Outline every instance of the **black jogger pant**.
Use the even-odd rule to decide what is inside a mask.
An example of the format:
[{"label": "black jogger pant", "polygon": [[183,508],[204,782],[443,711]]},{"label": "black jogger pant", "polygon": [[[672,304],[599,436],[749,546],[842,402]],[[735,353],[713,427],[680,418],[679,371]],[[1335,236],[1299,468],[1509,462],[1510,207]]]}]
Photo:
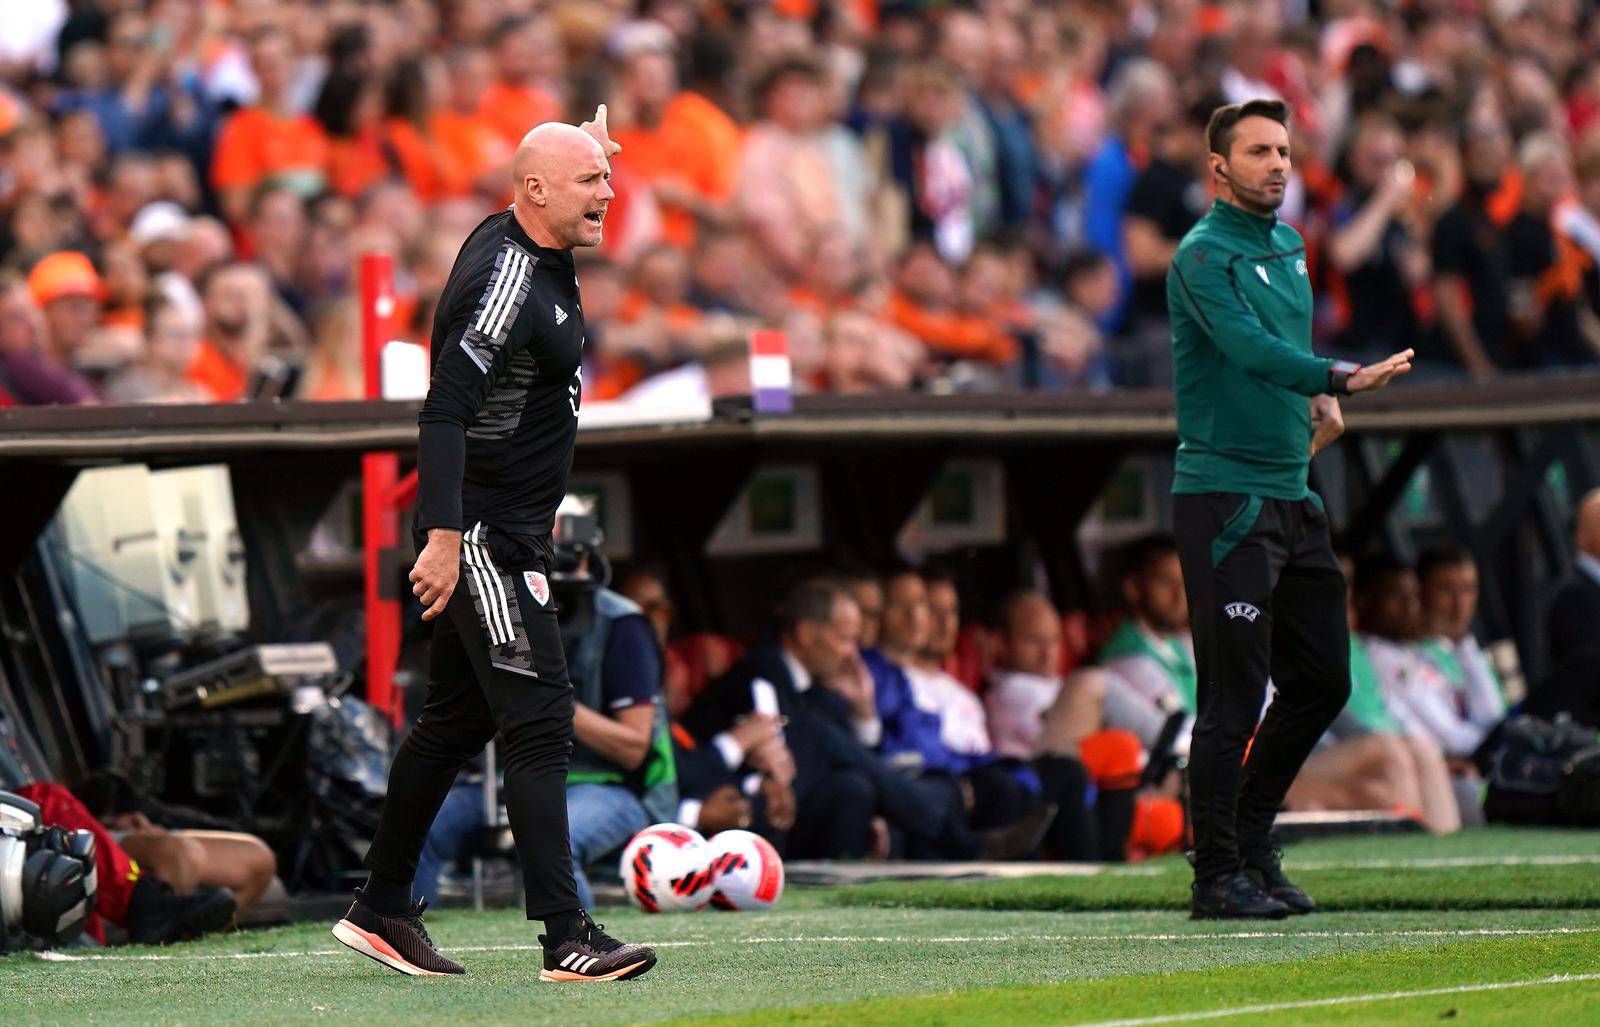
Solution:
[{"label": "black jogger pant", "polygon": [[527,918],[535,919],[578,909],[568,838],[566,775],[572,747],[574,703],[547,578],[547,557],[537,540],[498,533],[478,526],[464,536],[461,576],[444,615],[435,620],[426,704],[393,762],[381,819],[365,863],[376,875],[396,881],[412,880],[427,833],[459,770],[499,733],[499,763],[504,772],[504,798],[523,873]]},{"label": "black jogger pant", "polygon": [[[1231,493],[1175,494],[1174,524],[1189,606],[1198,678],[1198,716],[1193,736],[1189,774],[1198,881],[1240,870],[1242,854],[1265,848],[1270,827],[1287,791],[1313,747],[1346,704],[1350,692],[1346,583],[1332,548],[1328,520],[1318,498],[1287,501]],[[1269,674],[1276,692],[1272,703],[1257,727]]]}]

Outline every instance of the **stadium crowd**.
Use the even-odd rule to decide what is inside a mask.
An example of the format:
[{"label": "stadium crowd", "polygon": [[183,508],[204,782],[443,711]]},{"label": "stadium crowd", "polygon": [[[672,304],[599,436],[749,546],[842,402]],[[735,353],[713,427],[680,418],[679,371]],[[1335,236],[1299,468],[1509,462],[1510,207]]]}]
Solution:
[{"label": "stadium crowd", "polygon": [[0,30],[0,402],[23,404],[358,397],[361,383],[353,267],[362,252],[390,252],[398,260],[401,334],[425,345],[433,301],[469,228],[509,199],[508,157],[524,131],[545,119],[581,120],[604,100],[619,154],[604,246],[582,260],[590,398],[617,398],[670,370],[705,366],[707,374],[668,379],[677,390],[719,388],[754,325],[785,329],[800,388],[831,390],[1159,387],[1171,378],[1164,277],[1175,244],[1209,204],[1202,125],[1215,104],[1272,94],[1292,104],[1295,174],[1281,215],[1306,235],[1324,351],[1355,359],[1416,346],[1420,379],[1593,364],[1599,351],[1600,22],[1581,4],[1332,1],[1318,5],[1170,0],[932,3],[862,0],[326,3],[199,0],[42,0],[9,8]]}]

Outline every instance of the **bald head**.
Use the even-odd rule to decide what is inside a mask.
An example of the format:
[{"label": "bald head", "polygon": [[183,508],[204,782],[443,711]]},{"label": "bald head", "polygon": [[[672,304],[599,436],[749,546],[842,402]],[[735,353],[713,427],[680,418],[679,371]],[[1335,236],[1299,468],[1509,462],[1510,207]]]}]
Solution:
[{"label": "bald head", "polygon": [[1048,677],[1057,676],[1061,662],[1062,630],[1060,617],[1050,600],[1040,592],[1025,592],[1014,596],[1006,603],[1003,614],[1005,663],[1013,670]]},{"label": "bald head", "polygon": [[514,154],[512,165],[515,184],[519,187],[528,175],[558,173],[562,167],[573,168],[603,160],[603,155],[599,142],[578,127],[560,122],[547,122],[535,127],[524,136]]},{"label": "bald head", "polygon": [[1593,489],[1584,495],[1578,506],[1576,518],[1575,543],[1578,551],[1600,560],[1600,489]]},{"label": "bald head", "polygon": [[614,194],[609,186],[610,166],[600,142],[584,130],[566,123],[550,122],[539,125],[525,135],[514,154],[512,163],[517,219],[536,244],[557,249],[599,245],[605,213]]}]

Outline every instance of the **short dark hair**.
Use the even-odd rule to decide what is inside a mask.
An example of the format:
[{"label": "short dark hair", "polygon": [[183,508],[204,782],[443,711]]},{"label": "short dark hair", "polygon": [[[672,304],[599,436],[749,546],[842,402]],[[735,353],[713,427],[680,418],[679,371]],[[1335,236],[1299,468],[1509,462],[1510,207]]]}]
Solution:
[{"label": "short dark hair", "polygon": [[1405,561],[1387,553],[1380,552],[1368,556],[1357,562],[1355,569],[1354,591],[1358,601],[1365,602],[1388,585],[1392,581],[1402,575],[1413,572],[1413,567]]},{"label": "short dark hair", "polygon": [[1178,553],[1177,545],[1173,536],[1162,533],[1152,533],[1136,539],[1124,545],[1118,554],[1118,581],[1142,574],[1151,568],[1159,560]]},{"label": "short dark hair", "polygon": [[1248,117],[1265,117],[1288,128],[1290,113],[1288,105],[1284,101],[1273,99],[1253,99],[1242,103],[1223,106],[1213,111],[1206,127],[1207,142],[1209,151],[1226,157],[1229,153],[1238,123]]},{"label": "short dark hair", "polygon": [[760,103],[765,103],[774,89],[785,80],[792,77],[801,79],[815,85],[826,85],[828,78],[828,71],[820,61],[805,53],[788,54],[777,60],[760,75],[755,84],[754,93]]},{"label": "short dark hair", "polygon": [[1469,548],[1459,543],[1446,543],[1429,548],[1421,555],[1416,568],[1419,579],[1426,580],[1435,570],[1466,565],[1476,566],[1475,557]]},{"label": "short dark hair", "polygon": [[847,595],[840,583],[832,577],[813,577],[801,581],[792,587],[783,599],[779,612],[779,622],[784,634],[792,634],[800,623],[823,623],[832,619],[835,606],[839,599]]},{"label": "short dark hair", "polygon": [[1062,282],[1072,282],[1081,276],[1098,272],[1111,262],[1111,258],[1103,252],[1086,247],[1071,250],[1062,261],[1061,276]]}]

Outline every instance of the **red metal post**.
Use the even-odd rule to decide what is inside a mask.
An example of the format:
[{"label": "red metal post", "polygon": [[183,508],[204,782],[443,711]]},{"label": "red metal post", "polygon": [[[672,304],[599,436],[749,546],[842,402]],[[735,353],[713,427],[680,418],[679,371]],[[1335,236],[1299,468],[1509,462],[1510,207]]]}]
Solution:
[{"label": "red metal post", "polygon": [[[384,552],[393,551],[398,541],[398,524],[391,498],[399,478],[399,458],[395,452],[370,452],[363,455],[363,519],[367,645],[367,700],[399,725],[403,709],[393,683],[401,644],[401,605],[395,582],[385,580]],[[393,256],[385,253],[365,253],[360,260],[360,280],[362,343],[366,399],[382,399],[381,363],[383,347],[393,338],[393,320],[395,308]]]}]

